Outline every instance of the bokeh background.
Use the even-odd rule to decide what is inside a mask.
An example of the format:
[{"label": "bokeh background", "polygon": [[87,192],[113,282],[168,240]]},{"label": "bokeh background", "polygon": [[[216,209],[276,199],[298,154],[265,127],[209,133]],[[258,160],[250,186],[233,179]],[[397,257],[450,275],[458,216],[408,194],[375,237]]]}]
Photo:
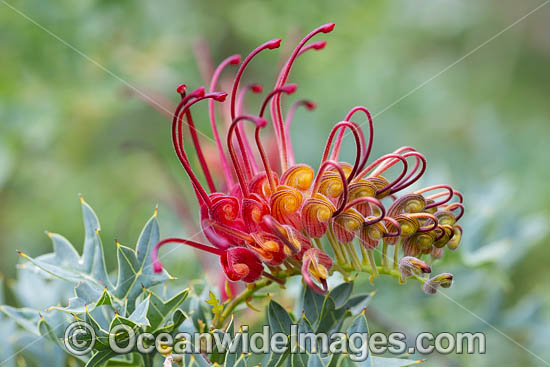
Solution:
[{"label": "bokeh background", "polygon": [[[167,108],[177,101],[176,86],[183,82],[193,87],[203,84],[201,75],[210,70],[204,55],[209,53],[214,64],[234,53],[245,54],[264,41],[277,37],[284,38],[282,50],[264,53],[251,64],[244,81],[272,85],[283,54],[305,33],[328,20],[337,23],[334,33],[320,38],[329,41],[325,50],[304,55],[296,65],[291,79],[300,86],[296,98],[310,98],[319,105],[314,112],[298,111],[292,133],[298,159],[317,167],[329,128],[353,106],[363,103],[375,116],[374,155],[385,154],[403,145],[411,145],[428,157],[428,172],[421,184],[450,183],[465,194],[464,238],[458,251],[449,254],[434,268],[455,273],[456,284],[443,295],[427,297],[414,284],[399,286],[383,278],[370,285],[365,276],[359,279],[361,291],[378,291],[370,307],[371,330],[404,329],[411,335],[421,331],[482,331],[488,336],[486,355],[428,356],[428,366],[541,366],[550,359],[550,254],[548,231],[550,212],[549,167],[550,147],[550,6],[549,2],[502,0],[462,2],[457,0],[298,2],[289,0],[269,1],[70,1],[8,0],[0,2],[0,269],[8,285],[4,295],[7,303],[22,306],[24,302],[16,297],[18,286],[39,287],[40,283],[16,284],[17,248],[34,256],[50,251],[51,245],[43,230],[62,232],[79,247],[82,231],[78,194],[84,195],[100,217],[108,264],[115,265],[115,240],[133,244],[143,223],[159,204],[162,235],[189,235],[180,224],[181,204],[195,214],[196,207],[189,195],[190,187],[183,170],[179,168],[169,140],[169,119],[137,96],[134,87]],[[180,249],[171,252],[164,265],[184,283],[204,274],[192,250]],[[196,112],[200,131],[210,134],[205,111]],[[254,107],[260,100],[253,96],[246,102]],[[352,159],[352,148],[342,154]]]}]

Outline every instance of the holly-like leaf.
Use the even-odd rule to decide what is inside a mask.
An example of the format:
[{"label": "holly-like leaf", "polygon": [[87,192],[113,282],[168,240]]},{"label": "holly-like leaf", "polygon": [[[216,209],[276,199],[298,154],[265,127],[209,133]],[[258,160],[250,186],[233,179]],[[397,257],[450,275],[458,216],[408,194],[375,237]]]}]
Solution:
[{"label": "holly-like leaf", "polygon": [[100,224],[92,208],[81,198],[82,211],[85,233],[82,257],[78,253],[67,239],[58,234],[47,232],[53,243],[54,252],[33,258],[19,251],[22,256],[41,269],[54,276],[63,279],[74,282],[89,282],[101,287],[112,287],[107,275],[104,258],[103,247],[99,234],[100,230]]},{"label": "holly-like leaf", "polygon": [[142,293],[142,288],[150,288],[172,277],[164,271],[160,274],[154,273],[150,254],[153,247],[159,240],[159,229],[156,212],[145,225],[138,239],[135,250],[117,243],[117,256],[118,264],[116,285],[109,281],[105,266],[103,247],[99,234],[100,230],[100,224],[93,210],[82,198],[81,201],[85,234],[82,256],[81,257],[69,241],[61,235],[47,232],[53,243],[54,252],[34,258],[20,252],[23,257],[42,270],[56,277],[78,284],[75,291],[77,300],[73,300],[73,306],[66,307],[65,311],[78,313],[82,312],[81,306],[86,304],[91,311],[97,305],[110,304],[114,306],[117,312],[121,311],[120,305],[126,304],[128,313],[134,311],[136,298]]},{"label": "holly-like leaf", "polygon": [[153,292],[149,292],[149,306],[146,316],[150,325],[147,329],[148,332],[156,332],[161,328],[165,328],[170,325],[164,325],[169,318],[173,315],[172,320],[172,326],[176,323],[181,324],[186,318],[183,312],[175,313],[187,297],[189,293],[189,289],[184,289],[169,299],[165,301],[158,296]]},{"label": "holly-like leaf", "polygon": [[114,295],[119,299],[128,299],[128,311],[132,312],[134,307],[135,301],[144,288],[150,288],[171,278],[171,276],[165,271],[159,274],[153,272],[151,256],[151,251],[154,246],[159,240],[159,229],[156,209],[154,214],[145,225],[138,239],[135,250],[119,244],[117,245],[118,275]]},{"label": "holly-like leaf", "polygon": [[135,309],[130,315],[127,320],[129,320],[139,327],[150,326],[150,323],[147,317],[148,312],[150,305],[150,296],[147,296],[142,302],[137,305]]}]

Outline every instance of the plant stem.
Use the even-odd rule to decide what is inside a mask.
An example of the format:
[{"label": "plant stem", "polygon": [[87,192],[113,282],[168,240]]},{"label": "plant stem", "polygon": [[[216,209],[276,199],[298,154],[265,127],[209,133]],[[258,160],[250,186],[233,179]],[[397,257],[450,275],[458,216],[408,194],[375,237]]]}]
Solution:
[{"label": "plant stem", "polygon": [[367,250],[367,255],[369,264],[371,268],[373,277],[377,277],[378,275],[378,273],[376,263],[373,255],[373,251],[371,250]]},{"label": "plant stem", "polygon": [[399,243],[397,243],[394,245],[393,268],[396,269],[398,268],[399,252],[399,247],[401,244]]},{"label": "plant stem", "polygon": [[[235,297],[227,302],[222,312],[215,317],[212,323],[214,328],[220,329],[238,306],[246,301],[253,296],[255,292],[272,284],[274,280],[264,277],[256,282],[247,286],[248,287]],[[291,271],[287,271],[274,274],[274,276],[284,282],[291,276],[299,274],[299,272],[291,268]]]},{"label": "plant stem", "polygon": [[388,244],[384,241],[383,240],[382,253],[382,267],[386,268],[387,266],[387,258]]}]

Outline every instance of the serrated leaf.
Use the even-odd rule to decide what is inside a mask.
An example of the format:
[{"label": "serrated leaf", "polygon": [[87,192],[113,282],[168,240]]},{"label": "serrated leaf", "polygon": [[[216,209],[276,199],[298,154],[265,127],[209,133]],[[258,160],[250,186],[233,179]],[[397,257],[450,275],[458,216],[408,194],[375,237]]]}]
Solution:
[{"label": "serrated leaf", "polygon": [[56,306],[51,307],[47,310],[55,310],[64,312],[72,314],[78,314],[85,313],[87,304],[86,301],[81,298],[75,297],[71,297],[73,298],[69,298],[69,303],[66,307]]},{"label": "serrated leaf", "polygon": [[101,288],[96,285],[92,283],[84,282],[80,282],[75,288],[75,295],[83,300],[86,304],[90,305],[94,303],[102,297],[102,291],[106,289],[106,287]]},{"label": "serrated leaf", "polygon": [[348,335],[350,335],[354,333],[368,333],[368,325],[366,317],[365,312],[362,312],[354,318],[351,323],[347,330]]},{"label": "serrated leaf", "polygon": [[[145,225],[138,239],[135,250],[121,245],[117,245],[117,255],[118,265],[116,286],[112,285],[108,278],[105,266],[103,247],[99,235],[100,227],[99,222],[92,208],[81,199],[85,234],[82,257],[78,253],[67,239],[60,235],[52,233],[47,233],[53,243],[54,252],[33,258],[23,253],[19,253],[33,264],[42,270],[58,278],[79,284],[76,290],[77,298],[81,298],[80,304],[85,303],[92,310],[95,302],[100,301],[100,304],[109,304],[109,297],[112,306],[120,313],[122,303],[128,299],[126,306],[129,313],[134,311],[136,300],[144,288],[150,288],[172,277],[165,270],[160,274],[154,274],[150,254],[152,249],[159,239],[159,231],[156,213]],[[70,307],[69,311],[80,311]]]},{"label": "serrated leaf", "polygon": [[102,288],[106,286],[110,287],[111,285],[107,275],[104,258],[103,247],[99,235],[100,227],[99,222],[92,208],[83,200],[81,199],[85,236],[82,256],[78,256],[77,252],[67,239],[58,234],[48,233],[48,236],[52,239],[54,252],[34,258],[22,253],[19,253],[37,267],[56,277],[73,282],[90,282]]},{"label": "serrated leaf", "polygon": [[[177,309],[185,300],[190,290],[186,289],[181,291],[166,301],[163,300],[153,292],[149,292],[149,306],[146,317],[149,321],[150,325],[147,330],[150,332],[154,332],[161,328],[166,321]],[[179,323],[183,322],[186,319],[182,312],[180,312],[183,318]]]},{"label": "serrated leaf", "polygon": [[150,304],[150,296],[148,296],[140,303],[136,307],[134,311],[127,319],[131,321],[139,327],[147,326],[151,326],[147,316]]},{"label": "serrated leaf", "polygon": [[[289,336],[291,332],[291,328],[292,320],[289,314],[281,305],[276,302],[271,300],[268,305],[267,312],[267,316],[271,334],[280,333]],[[271,352],[266,355],[261,365],[267,367],[271,367],[280,366],[283,361],[287,358],[290,353],[289,347],[285,353],[277,353]]]},{"label": "serrated leaf", "polygon": [[208,304],[211,306],[212,306],[212,312],[215,314],[217,314],[223,310],[223,306],[220,302],[216,297],[212,291],[210,291],[209,294],[209,299],[205,302]]},{"label": "serrated leaf", "polygon": [[60,265],[69,266],[73,266],[79,263],[80,257],[78,253],[71,243],[63,236],[59,234],[53,233],[47,233],[51,240],[54,252],[57,255]]},{"label": "serrated leaf", "polygon": [[98,301],[96,303],[96,307],[98,307],[104,305],[108,305],[112,306],[113,304],[111,297],[108,291],[107,292],[107,288],[104,288],[104,290]]},{"label": "serrated leaf", "polygon": [[156,212],[145,225],[138,239],[135,250],[121,245],[117,245],[117,256],[119,267],[117,282],[114,294],[117,298],[122,299],[128,298],[128,311],[132,312],[134,303],[143,288],[150,288],[158,284],[171,278],[169,274],[165,271],[159,274],[154,273],[150,253],[155,244],[159,241],[159,227]]},{"label": "serrated leaf", "polygon": [[197,295],[196,291],[191,291],[183,307],[191,319],[197,331],[201,331],[203,326],[211,324],[213,313],[212,315],[211,309],[200,296]]},{"label": "serrated leaf", "polygon": [[290,350],[288,348],[285,353],[276,353],[272,352],[267,355],[266,356],[260,365],[262,366],[269,367],[278,367],[282,365],[286,359],[290,354]]}]

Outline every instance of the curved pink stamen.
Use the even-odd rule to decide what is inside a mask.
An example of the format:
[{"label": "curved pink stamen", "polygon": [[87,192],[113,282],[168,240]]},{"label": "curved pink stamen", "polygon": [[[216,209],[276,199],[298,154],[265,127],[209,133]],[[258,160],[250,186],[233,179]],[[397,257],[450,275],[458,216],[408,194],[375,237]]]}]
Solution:
[{"label": "curved pink stamen", "polygon": [[407,215],[412,218],[425,218],[429,219],[433,221],[433,223],[432,227],[421,227],[416,231],[419,232],[428,232],[434,230],[438,225],[438,219],[434,215],[427,213],[412,213]]},{"label": "curved pink stamen", "polygon": [[[452,188],[450,186],[446,185],[435,185],[433,186],[427,187],[416,191],[415,193],[418,194],[422,194],[433,190],[440,189],[445,189],[449,192],[448,193],[447,197],[439,202],[434,202],[427,205],[426,205],[425,209],[428,209],[432,207],[436,207],[446,203],[452,199],[454,192]],[[425,199],[430,200],[434,198],[429,196]],[[436,194],[434,195],[438,195],[440,194]]]},{"label": "curved pink stamen", "polygon": [[[271,112],[274,125],[275,123],[277,133],[276,136],[279,146],[280,151],[281,167],[283,172],[288,169],[288,157],[286,149],[287,145],[286,141],[287,139],[284,129],[282,117],[281,100],[281,96],[279,95],[272,100],[271,107]],[[274,89],[278,88],[285,84],[288,78],[291,69],[294,62],[300,53],[305,44],[314,36],[320,33],[329,33],[334,29],[335,23],[328,23],[317,28],[304,37],[302,40],[294,50],[289,59],[281,71]]]},{"label": "curved pink stamen", "polygon": [[258,127],[263,127],[267,124],[266,120],[260,117],[249,115],[242,115],[233,120],[228,132],[227,139],[227,144],[228,148],[233,164],[235,170],[237,174],[238,180],[244,197],[248,197],[249,195],[248,185],[246,183],[245,177],[241,166],[238,161],[236,153],[232,143],[232,138],[235,131],[240,121],[247,120],[252,122]]},{"label": "curved pink stamen", "polygon": [[[210,93],[204,95],[186,103],[182,108],[181,103],[185,101],[187,97],[191,97],[192,93],[181,101],[177,108],[172,121],[172,139],[175,150],[180,162],[186,171],[191,180],[196,191],[200,198],[206,203],[209,208],[211,207],[211,202],[209,199],[208,195],[200,183],[200,182],[194,173],[191,167],[183,146],[182,127],[182,117],[192,105],[204,99],[212,98],[219,101],[223,101],[228,94],[218,92],[216,93]],[[203,94],[198,91],[198,95]]]},{"label": "curved pink stamen", "polygon": [[306,52],[310,50],[321,50],[325,48],[327,43],[326,41],[316,41],[318,42],[313,42],[303,47],[298,54],[298,56],[299,56]]},{"label": "curved pink stamen", "polygon": [[[214,104],[214,100],[209,100],[209,113],[211,126],[215,142],[217,147],[223,170],[226,184],[229,190],[233,185],[233,179],[225,153],[221,141],[217,127]],[[234,55],[229,57],[228,57],[221,62],[215,70],[212,77],[210,85],[210,91],[213,92],[216,88],[220,76],[223,70],[229,65],[238,65],[241,59],[240,55]]]},{"label": "curved pink stamen", "polygon": [[464,212],[464,205],[461,203],[453,203],[448,206],[447,207],[446,209],[450,211],[453,211],[458,208],[460,209],[460,214],[456,215],[455,220],[457,221],[463,216]]},{"label": "curved pink stamen", "polygon": [[[362,133],[358,127],[358,125],[351,121],[342,121],[335,125],[331,131],[324,150],[323,156],[321,162],[323,162],[328,159],[332,142],[337,131],[341,129],[349,128],[352,132],[354,136],[356,145],[356,157],[354,165],[352,171],[349,176],[347,180],[349,184],[357,172],[361,159],[362,148],[363,144],[362,137]],[[333,156],[330,160],[335,160]]]},{"label": "curved pink stamen", "polygon": [[289,94],[291,94],[295,92],[297,88],[297,84],[288,84],[278,88],[277,88],[273,90],[267,95],[262,104],[259,112],[259,116],[263,118],[267,105],[272,98],[282,93]]},{"label": "curved pink stamen", "polygon": [[376,218],[364,222],[365,225],[369,225],[374,224],[382,220],[385,216],[386,211],[382,203],[377,199],[373,197],[361,197],[353,200],[345,206],[344,211],[356,205],[368,202],[377,206],[381,212],[381,214]]},{"label": "curved pink stamen", "polygon": [[396,228],[396,232],[394,233],[386,233],[382,236],[387,237],[397,237],[401,235],[401,227],[399,222],[393,218],[389,217],[384,217],[382,220],[385,222],[389,222]]},{"label": "curved pink stamen", "polygon": [[[236,114],[239,116],[243,114],[243,110],[244,98],[247,92],[251,91],[254,93],[261,93],[263,89],[262,85],[258,84],[251,84],[245,86],[241,88],[238,94],[237,99]],[[243,141],[247,157],[253,157],[254,155],[252,151],[251,147],[245,135]],[[255,160],[250,160],[251,169],[254,175],[258,172],[258,167]]]},{"label": "curved pink stamen", "polygon": [[377,190],[377,194],[383,192],[389,189],[395,185],[404,177],[406,173],[408,168],[408,164],[405,158],[398,154],[390,153],[392,154],[387,154],[379,158],[370,164],[370,165],[357,175],[358,180],[364,176],[375,167],[382,162],[386,160],[393,159],[390,164],[382,165],[381,164],[382,168],[378,168],[369,175],[369,177],[377,176],[379,175],[399,161],[403,164],[402,172],[397,178],[381,189]]},{"label": "curved pink stamen", "polygon": [[213,247],[193,241],[179,238],[167,238],[157,243],[152,250],[151,254],[154,272],[157,273],[163,272],[162,271],[163,266],[158,257],[159,248],[168,243],[179,243],[188,245],[197,249],[211,253],[220,256],[225,252],[217,248]]},{"label": "curved pink stamen", "polygon": [[330,165],[335,168],[340,176],[342,182],[343,188],[342,196],[341,196],[339,208],[333,213],[333,217],[339,214],[343,211],[348,199],[349,194],[349,190],[345,173],[337,162],[331,160],[327,160],[322,163],[319,169],[313,186],[312,193],[312,198],[318,191],[320,186],[321,180],[323,174]]},{"label": "curved pink stamen", "polygon": [[[246,68],[252,59],[260,52],[267,49],[275,49],[280,46],[281,40],[279,39],[273,39],[259,46],[250,53],[245,59],[241,65],[235,77],[231,93],[230,110],[232,120],[235,120],[236,114],[236,96],[240,81]],[[252,174],[252,168],[249,164],[245,156],[246,154],[246,147],[244,142],[245,138],[238,126],[236,129],[236,135],[240,150],[243,156],[243,161],[245,165],[245,172],[249,178]]]},{"label": "curved pink stamen", "polygon": [[[349,111],[345,118],[346,121],[350,121],[353,115],[357,112],[364,112],[367,117],[369,124],[369,140],[360,165],[359,166],[359,170],[363,169],[367,162],[371,152],[373,143],[374,131],[373,121],[370,113],[366,107],[360,106],[356,106]],[[343,135],[344,131],[343,129],[339,134]]]},{"label": "curved pink stamen", "polygon": [[242,115],[243,113],[243,107],[245,95],[246,95],[248,91],[252,91],[252,92],[257,94],[262,93],[263,89],[262,85],[260,84],[250,84],[243,87],[242,87],[238,94],[237,98],[236,109],[236,115]]},{"label": "curved pink stamen", "polygon": [[[408,187],[420,179],[426,170],[426,158],[422,154],[415,151],[411,151],[411,152],[403,154],[403,158],[407,158],[411,156],[416,156],[415,164],[413,168],[409,174],[404,178],[402,180],[398,185],[391,190],[391,193],[394,193],[404,189],[404,188]],[[414,178],[410,177],[415,174],[421,162],[422,166]]]}]

